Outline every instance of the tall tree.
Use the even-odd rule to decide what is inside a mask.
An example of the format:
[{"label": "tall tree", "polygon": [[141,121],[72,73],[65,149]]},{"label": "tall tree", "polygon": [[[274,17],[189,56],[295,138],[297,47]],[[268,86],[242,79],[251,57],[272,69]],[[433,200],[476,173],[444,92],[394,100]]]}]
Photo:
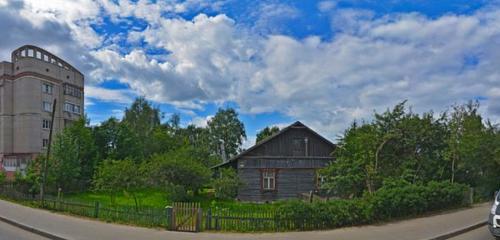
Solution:
[{"label": "tall tree", "polygon": [[131,107],[126,109],[122,122],[122,124],[128,129],[120,129],[125,132],[129,131],[128,135],[121,135],[124,141],[130,142],[129,149],[135,149],[131,156],[137,161],[141,161],[152,154],[151,145],[151,135],[156,127],[160,126],[160,120],[161,118],[159,109],[152,106],[153,105],[143,97],[139,97],[132,103]]},{"label": "tall tree", "polygon": [[263,129],[258,133],[257,132],[256,139],[256,143],[257,143],[265,139],[266,138],[271,136],[279,132],[280,131],[279,127],[275,126],[269,127],[268,125],[267,127]]},{"label": "tall tree", "polygon": [[227,161],[231,157],[237,154],[241,149],[242,142],[246,139],[246,135],[243,123],[238,119],[238,115],[235,110],[231,108],[225,109],[220,108],[214,117],[208,121],[208,133],[210,144],[212,151],[220,157],[223,161]]},{"label": "tall tree", "polygon": [[89,122],[85,118],[81,118],[70,126],[65,128],[62,132],[57,135],[54,141],[52,155],[50,159],[50,174],[54,176],[56,187],[61,187],[66,190],[89,186],[94,171],[97,152],[91,129],[85,125]]}]

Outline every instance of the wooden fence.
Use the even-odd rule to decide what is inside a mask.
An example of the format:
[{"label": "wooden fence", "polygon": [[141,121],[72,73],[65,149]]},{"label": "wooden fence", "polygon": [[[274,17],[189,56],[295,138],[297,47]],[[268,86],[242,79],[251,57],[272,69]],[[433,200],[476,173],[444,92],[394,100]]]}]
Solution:
[{"label": "wooden fence", "polygon": [[162,227],[166,229],[177,231],[188,231],[197,232],[206,230],[211,231],[260,232],[281,231],[301,229],[296,223],[282,218],[278,218],[274,211],[260,209],[250,209],[210,208],[203,210],[199,203],[175,203],[171,206],[163,209],[159,208],[124,206],[104,206],[97,202],[85,202],[71,201],[49,195],[45,196],[43,205],[39,200],[39,196],[20,192],[11,186],[0,186],[0,196],[18,201],[28,202],[32,205],[42,208],[113,222],[135,224],[135,225],[151,227]]}]

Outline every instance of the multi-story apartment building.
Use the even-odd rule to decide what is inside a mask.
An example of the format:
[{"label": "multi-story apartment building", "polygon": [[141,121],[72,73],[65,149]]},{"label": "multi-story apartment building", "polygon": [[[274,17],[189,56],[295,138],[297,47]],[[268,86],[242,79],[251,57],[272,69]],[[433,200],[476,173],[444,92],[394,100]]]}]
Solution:
[{"label": "multi-story apartment building", "polygon": [[[49,129],[53,127],[53,137],[63,128],[83,115],[84,99],[84,77],[82,73],[63,60],[45,50],[35,46],[27,45],[19,48],[12,52],[11,62],[4,61],[0,63],[0,170],[5,171],[8,177],[12,177],[16,171],[23,171],[29,162],[38,155],[46,151],[49,141]],[[53,100],[57,98],[54,126],[51,126],[51,116]]]}]

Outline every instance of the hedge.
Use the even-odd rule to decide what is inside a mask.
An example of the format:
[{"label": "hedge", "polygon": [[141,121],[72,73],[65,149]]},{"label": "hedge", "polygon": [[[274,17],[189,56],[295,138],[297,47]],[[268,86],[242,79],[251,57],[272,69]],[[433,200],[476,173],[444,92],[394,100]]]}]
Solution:
[{"label": "hedge", "polygon": [[348,200],[340,199],[323,202],[308,203],[300,201],[290,201],[280,205],[277,207],[276,216],[277,220],[292,220],[294,229],[299,230],[328,229],[346,226],[365,224],[397,218],[411,216],[433,211],[458,207],[466,205],[465,196],[467,189],[466,185],[456,184],[452,184],[448,182],[431,182],[424,185],[408,185],[392,187],[383,187],[371,195],[366,195],[362,198]]}]

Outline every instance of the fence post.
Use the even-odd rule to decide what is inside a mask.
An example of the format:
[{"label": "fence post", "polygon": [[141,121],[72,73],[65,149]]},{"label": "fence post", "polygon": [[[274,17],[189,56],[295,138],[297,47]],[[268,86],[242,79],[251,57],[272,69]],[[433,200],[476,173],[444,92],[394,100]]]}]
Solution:
[{"label": "fence post", "polygon": [[173,207],[171,206],[166,206],[166,215],[167,225],[167,229],[172,231],[173,229],[174,231],[173,221],[174,223],[173,216]]},{"label": "fence post", "polygon": [[209,230],[211,229],[212,212],[211,208],[208,208],[207,212],[206,223],[206,229]]},{"label": "fence post", "polygon": [[202,208],[198,206],[197,211],[196,228],[196,232],[200,232],[202,229],[203,213]]},{"label": "fence post", "polygon": [[94,216],[96,218],[100,217],[99,216],[99,212],[100,204],[97,200],[95,203]]}]

